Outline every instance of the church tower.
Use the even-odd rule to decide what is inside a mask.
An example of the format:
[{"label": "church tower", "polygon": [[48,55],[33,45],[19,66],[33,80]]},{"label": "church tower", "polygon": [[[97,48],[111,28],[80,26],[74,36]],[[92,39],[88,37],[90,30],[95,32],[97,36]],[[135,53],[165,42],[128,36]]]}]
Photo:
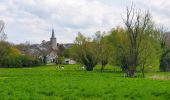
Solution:
[{"label": "church tower", "polygon": [[54,32],[54,29],[52,29],[52,35],[50,39],[52,49],[55,50],[57,49],[57,43]]}]

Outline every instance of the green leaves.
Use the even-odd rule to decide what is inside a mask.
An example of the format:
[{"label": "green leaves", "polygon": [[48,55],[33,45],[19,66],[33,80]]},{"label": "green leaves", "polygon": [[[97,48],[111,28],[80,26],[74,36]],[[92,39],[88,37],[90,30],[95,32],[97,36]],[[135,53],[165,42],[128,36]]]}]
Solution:
[{"label": "green leaves", "polygon": [[94,68],[97,63],[98,59],[98,52],[99,52],[96,46],[96,43],[94,41],[90,41],[92,40],[88,37],[85,37],[84,35],[79,32],[77,37],[75,39],[75,44],[72,48],[72,57],[80,63],[86,66],[86,70],[90,71],[93,70],[93,66]]}]

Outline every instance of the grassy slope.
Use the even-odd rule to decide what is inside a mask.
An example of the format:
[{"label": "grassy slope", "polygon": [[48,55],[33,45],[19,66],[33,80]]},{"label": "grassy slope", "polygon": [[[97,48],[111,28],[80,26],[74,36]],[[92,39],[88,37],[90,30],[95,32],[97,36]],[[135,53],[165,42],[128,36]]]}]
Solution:
[{"label": "grassy slope", "polygon": [[[56,99],[58,100],[63,99],[67,100],[84,99],[88,100],[93,99],[100,100],[107,99],[105,100],[112,99],[110,100],[117,99],[128,99],[135,100],[139,99],[150,100],[166,100],[164,99],[170,100],[170,80],[156,80],[150,79],[132,78],[128,78],[120,77],[124,74],[117,72],[112,72],[112,70],[108,69],[104,72],[100,73],[97,68],[92,72],[83,71],[78,70],[77,65],[67,65],[64,70],[58,70],[53,66],[47,66],[32,68],[26,68],[10,69],[0,68],[0,100],[9,99],[35,99],[35,100],[40,99]],[[170,75],[169,73],[148,73],[147,76],[151,76],[156,74],[158,75],[162,75],[166,76]]]}]

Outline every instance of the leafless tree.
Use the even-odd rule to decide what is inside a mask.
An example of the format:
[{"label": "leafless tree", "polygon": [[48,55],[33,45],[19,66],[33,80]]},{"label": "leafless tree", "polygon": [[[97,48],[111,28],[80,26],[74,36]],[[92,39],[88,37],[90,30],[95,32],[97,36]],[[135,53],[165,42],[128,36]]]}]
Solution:
[{"label": "leafless tree", "polygon": [[130,51],[129,55],[130,59],[128,65],[128,76],[131,77],[133,76],[136,70],[136,68],[138,65],[138,59],[140,54],[140,50],[143,50],[140,48],[142,44],[140,43],[144,40],[145,30],[149,27],[150,23],[150,16],[149,11],[142,13],[143,12],[139,9],[140,10],[136,10],[132,5],[131,8],[126,7],[128,8],[127,9],[126,18],[124,19],[123,20],[127,30],[127,34],[129,41],[128,40],[129,44],[130,48],[129,46]]},{"label": "leafless tree", "polygon": [[0,20],[0,41],[3,41],[7,39],[7,37],[4,31],[5,27],[5,25],[4,21]]}]

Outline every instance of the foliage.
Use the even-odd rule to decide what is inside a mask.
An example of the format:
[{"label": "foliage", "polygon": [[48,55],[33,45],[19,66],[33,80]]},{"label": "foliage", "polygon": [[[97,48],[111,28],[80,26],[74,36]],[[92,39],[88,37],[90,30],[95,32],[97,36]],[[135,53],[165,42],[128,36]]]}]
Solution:
[{"label": "foliage", "polygon": [[32,56],[27,55],[23,55],[19,57],[21,58],[20,59],[22,63],[22,67],[28,67],[37,66],[42,64],[41,60],[37,58],[33,58]]},{"label": "foliage", "polygon": [[103,71],[105,67],[109,62],[109,57],[111,53],[110,54],[111,48],[111,47],[108,43],[107,38],[105,38],[106,36],[105,37],[106,33],[105,32],[101,33],[102,32],[98,31],[95,33],[95,35],[93,39],[94,44],[95,42],[96,48],[97,48],[99,52],[98,63],[102,64],[101,65],[101,73]]},{"label": "foliage", "polygon": [[131,9],[127,8],[127,14],[125,19],[124,20],[125,28],[121,28],[119,27],[110,31],[111,35],[108,38],[108,39],[111,43],[113,46],[113,53],[112,57],[114,57],[114,62],[122,67],[122,70],[127,73],[127,76],[132,77],[133,77],[137,67],[141,67],[141,70],[143,74],[143,78],[144,76],[144,67],[147,66],[153,66],[156,62],[157,66],[159,64],[160,48],[159,39],[160,33],[154,25],[151,19],[149,12],[143,13],[142,14],[140,10],[136,10],[132,7]]},{"label": "foliage", "polygon": [[118,66],[123,66],[128,62],[128,58],[129,54],[128,56],[129,49],[128,42],[127,43],[128,39],[125,34],[126,34],[125,30],[122,28],[118,27],[116,28],[111,30],[110,34],[109,35],[105,37],[107,39],[108,43],[111,47],[110,53],[111,51],[110,57],[111,55],[110,59],[111,57],[111,64]]},{"label": "foliage", "polygon": [[36,54],[31,54],[30,52],[31,44],[28,42],[24,42],[26,43],[23,43],[15,45],[15,46],[22,54],[31,55],[38,55]]},{"label": "foliage", "polygon": [[160,71],[164,72],[169,71],[170,71],[170,43],[169,45],[170,39],[170,33],[168,32],[164,32],[162,28],[161,29],[162,32],[161,33],[160,42],[162,50],[162,53],[160,59]]},{"label": "foliage", "polygon": [[57,52],[58,56],[64,56],[65,50],[64,46],[62,45],[64,44],[60,44],[59,46],[58,44],[58,51]]},{"label": "foliage", "polygon": [[[64,63],[65,55],[67,57],[69,55],[69,51],[66,55],[66,53],[68,49],[66,50],[63,45],[64,44],[60,44],[58,47],[58,52],[57,50],[58,57],[56,59],[56,64],[58,65],[59,64],[63,64]],[[68,55],[67,56],[67,54],[68,54]]]},{"label": "foliage", "polygon": [[168,50],[167,52],[163,52],[163,53],[160,60],[160,71],[165,72],[170,71],[170,52]]},{"label": "foliage", "polygon": [[58,65],[59,64],[63,64],[64,60],[64,57],[62,56],[58,56],[60,57],[56,58],[56,64]]},{"label": "foliage", "polygon": [[71,56],[71,48],[68,48],[64,49],[63,53],[64,51],[64,54],[63,54],[65,58],[70,58]]},{"label": "foliage", "polygon": [[[161,52],[161,48],[159,42],[159,31],[158,31],[151,25],[152,26],[148,26],[141,35],[140,40],[138,40],[139,36],[137,39],[137,40],[141,42],[138,44],[136,49],[138,49],[136,52],[137,56],[136,61],[137,59],[137,64],[135,68],[136,71],[136,67],[140,67],[143,74],[144,76],[144,67],[149,66],[159,66],[159,59]],[[134,70],[133,69],[133,68],[131,69],[131,67],[133,63],[131,45],[127,31],[126,27],[125,29],[123,28],[118,27],[116,28],[111,30],[110,35],[106,36],[106,38],[110,43],[111,46],[112,44],[112,55],[110,55],[112,58],[112,64],[116,65],[117,66],[121,66],[123,71],[129,74],[129,70]]]},{"label": "foliage", "polygon": [[29,67],[39,65],[41,65],[41,61],[39,59],[35,58],[32,56],[26,54],[24,55],[20,53],[20,51],[9,43],[4,41],[1,41],[0,44],[0,55],[1,53],[0,62],[0,67]]},{"label": "foliage", "polygon": [[[10,53],[10,44],[6,42],[2,41],[0,43],[0,62],[2,63],[4,58]],[[1,65],[1,64],[0,63],[0,65]]]},{"label": "foliage", "polygon": [[0,55],[1,53],[0,62],[0,66],[3,67],[11,67],[12,65],[16,65],[15,60],[16,62],[16,59],[20,56],[20,52],[18,51],[19,50],[13,47],[11,47],[11,46],[8,42],[2,41],[0,43]]},{"label": "foliage", "polygon": [[83,34],[79,33],[78,34],[78,35],[75,40],[75,44],[72,48],[72,51],[73,55],[72,53],[73,58],[77,60],[77,62],[78,62],[86,66],[86,70],[91,71],[92,71],[96,64],[97,64],[98,60],[99,53],[98,48],[98,47],[95,42],[91,41],[91,39],[87,37],[83,36]]}]

